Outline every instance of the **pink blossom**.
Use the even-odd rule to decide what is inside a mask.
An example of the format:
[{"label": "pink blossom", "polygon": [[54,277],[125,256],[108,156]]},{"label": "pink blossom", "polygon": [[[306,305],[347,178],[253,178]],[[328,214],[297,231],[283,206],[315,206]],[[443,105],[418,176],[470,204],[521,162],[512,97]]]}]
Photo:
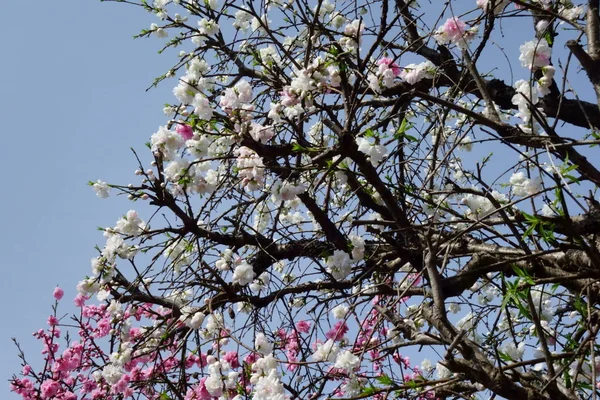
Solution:
[{"label": "pink blossom", "polygon": [[83,307],[85,303],[86,299],[87,300],[89,299],[87,297],[80,294],[78,294],[74,299],[74,304],[78,307]]},{"label": "pink blossom", "polygon": [[331,330],[326,333],[326,338],[331,339],[335,341],[340,341],[348,331],[349,329],[345,321],[338,321]]},{"label": "pink blossom", "polygon": [[42,383],[40,388],[41,390],[41,394],[42,398],[47,399],[51,398],[57,394],[60,388],[60,384],[52,379],[48,379]]},{"label": "pink blossom", "polygon": [[296,323],[296,328],[299,332],[304,333],[308,333],[310,330],[311,324],[308,322],[303,320]]},{"label": "pink blossom", "polygon": [[189,125],[183,124],[177,124],[176,131],[184,140],[190,140],[193,136],[193,130]]},{"label": "pink blossom", "polygon": [[387,57],[383,57],[377,61],[377,65],[385,65],[391,70],[392,70],[394,76],[398,76],[400,74],[401,70],[399,66],[394,62],[392,58]]},{"label": "pink blossom", "polygon": [[56,300],[60,300],[62,299],[64,295],[64,291],[60,287],[56,287],[53,292],[53,295]]},{"label": "pink blossom", "polygon": [[223,361],[224,360],[230,364],[231,368],[239,368],[240,366],[238,359],[238,353],[234,351],[227,351],[223,357]]},{"label": "pink blossom", "polygon": [[437,30],[434,35],[436,41],[441,44],[454,43],[463,46],[474,37],[476,31],[475,28],[471,30],[467,29],[467,24],[456,17],[451,17],[440,27]]},{"label": "pink blossom", "polygon": [[455,17],[447,19],[447,20],[442,27],[443,32],[453,41],[458,41],[464,36],[465,32],[466,24],[462,21]]}]

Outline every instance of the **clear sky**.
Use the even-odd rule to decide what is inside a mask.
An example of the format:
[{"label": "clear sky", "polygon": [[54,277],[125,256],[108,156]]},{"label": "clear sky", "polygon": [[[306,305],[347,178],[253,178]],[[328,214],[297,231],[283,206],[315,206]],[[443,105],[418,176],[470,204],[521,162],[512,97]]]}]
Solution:
[{"label": "clear sky", "polygon": [[13,400],[20,397],[8,392],[8,377],[20,370],[16,349],[9,338],[17,337],[31,360],[40,361],[40,345],[30,334],[43,326],[51,310],[53,289],[58,283],[67,292],[60,308],[65,313],[75,310],[71,301],[78,281],[90,272],[90,260],[95,254],[94,245],[103,245],[102,234],[94,228],[114,224],[132,205],[124,199],[98,199],[86,182],[100,178],[113,184],[134,182],[135,159],[129,148],[133,147],[146,155],[144,144],[166,119],[161,110],[164,103],[173,99],[170,93],[174,84],[170,82],[149,92],[144,92],[155,77],[167,70],[174,54],[160,56],[156,53],[162,41],[154,39],[132,40],[133,36],[156,19],[137,7],[94,0],[20,1],[2,3],[3,19],[0,31],[3,52],[0,65],[0,119],[2,123],[2,146],[5,150],[0,159],[0,168],[3,172],[0,206],[0,264],[2,275],[0,282],[0,300],[8,312],[0,325],[0,398]]}]

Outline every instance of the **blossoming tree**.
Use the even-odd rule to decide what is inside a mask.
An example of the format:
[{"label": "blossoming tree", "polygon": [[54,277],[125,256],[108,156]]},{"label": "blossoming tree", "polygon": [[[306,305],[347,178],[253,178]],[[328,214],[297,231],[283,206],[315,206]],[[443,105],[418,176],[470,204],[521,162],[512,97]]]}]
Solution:
[{"label": "blossoming tree", "polygon": [[595,198],[600,178],[594,147],[600,143],[600,20],[598,0],[577,6],[566,0],[491,0],[434,2],[394,0],[282,0],[260,1],[206,0],[113,0],[136,5],[159,17],[141,36],[159,37],[178,54],[172,69],[154,83],[173,78],[175,102],[165,107],[165,125],[150,137],[150,162],[140,155],[136,181],[128,185],[90,183],[100,198],[117,191],[139,205],[103,231],[106,241],[92,261],[92,273],[78,285],[77,316],[58,318],[62,289],[56,289],[54,313],[36,336],[43,344],[43,362],[29,362],[22,352],[23,371],[11,380],[11,390],[26,399],[217,399],[221,400],[346,399],[565,399],[596,398],[600,349],[596,342],[600,325],[600,205]]}]

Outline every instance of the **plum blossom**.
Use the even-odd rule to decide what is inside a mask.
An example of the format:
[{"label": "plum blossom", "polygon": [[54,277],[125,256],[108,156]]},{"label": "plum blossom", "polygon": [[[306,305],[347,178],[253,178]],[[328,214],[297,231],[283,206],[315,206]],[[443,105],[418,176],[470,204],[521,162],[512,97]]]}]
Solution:
[{"label": "plum blossom", "polygon": [[273,184],[271,191],[272,195],[272,201],[275,202],[289,201],[295,199],[299,194],[304,193],[306,189],[305,185],[301,183],[297,185],[287,181],[278,181]]},{"label": "plum blossom", "polygon": [[347,314],[349,310],[350,309],[346,306],[342,304],[340,304],[332,309],[331,311],[334,317],[335,318],[339,320],[344,319]]},{"label": "plum blossom", "polygon": [[254,280],[250,285],[250,289],[254,292],[259,292],[262,290],[264,290],[269,286],[270,282],[270,275],[266,272],[264,272]]},{"label": "plum blossom", "polygon": [[456,17],[452,17],[447,19],[445,23],[435,31],[434,38],[439,44],[446,44],[451,43],[459,45],[461,47],[465,47],[468,42],[473,39],[477,31],[477,27],[468,28],[466,23]]},{"label": "plum blossom", "polygon": [[99,198],[105,198],[109,197],[111,189],[106,182],[105,182],[101,180],[97,180],[96,182],[92,183],[90,183],[94,191]]},{"label": "plum blossom", "polygon": [[525,342],[520,342],[517,346],[513,341],[508,341],[500,347],[500,351],[505,354],[513,360],[518,360],[522,358],[525,352]]},{"label": "plum blossom", "polygon": [[253,121],[250,126],[250,136],[256,141],[265,144],[274,136],[274,132],[272,126],[264,126]]},{"label": "plum blossom", "polygon": [[209,20],[205,18],[203,18],[198,22],[199,28],[199,30],[202,35],[211,36],[215,35],[220,31],[219,26],[217,22],[213,20]]},{"label": "plum blossom", "polygon": [[220,99],[219,105],[225,112],[230,113],[234,110],[242,108],[246,104],[251,102],[253,98],[252,92],[252,88],[247,81],[242,79],[235,84],[233,88],[227,88],[224,92]]},{"label": "plum blossom", "polygon": [[400,72],[400,76],[403,80],[409,84],[413,85],[424,79],[433,79],[436,69],[435,65],[432,62],[427,60],[427,61],[417,64],[411,63],[402,68]]},{"label": "plum blossom", "polygon": [[523,197],[531,195],[538,193],[541,189],[541,178],[535,178],[531,179],[527,178],[523,172],[517,172],[513,173],[509,181],[513,188],[513,192],[516,196]]},{"label": "plum blossom", "polygon": [[554,76],[556,71],[554,67],[550,65],[542,67],[542,71],[543,75],[537,82],[537,87],[539,92],[542,97],[550,93],[550,87],[552,84]]},{"label": "plum blossom", "polygon": [[515,95],[511,98],[512,103],[518,107],[519,112],[516,116],[522,119],[526,124],[530,122],[531,118],[531,114],[530,107],[538,103],[538,97],[537,93],[526,80],[520,80],[515,83]]},{"label": "plum blossom", "polygon": [[339,250],[335,250],[332,256],[328,257],[326,262],[327,270],[336,280],[344,280],[351,272],[351,267],[352,263],[350,257],[346,252]]},{"label": "plum blossom", "polygon": [[260,332],[256,334],[255,341],[255,349],[260,353],[264,355],[268,355],[272,353],[273,349],[273,344],[269,342],[264,333]]},{"label": "plum blossom", "polygon": [[356,368],[360,365],[360,358],[356,356],[349,351],[347,350],[341,352],[337,355],[335,363],[335,367],[343,370],[348,373],[350,373]]},{"label": "plum blossom", "polygon": [[102,376],[106,381],[109,385],[115,385],[121,378],[124,372],[123,367],[118,365],[112,364],[107,364],[102,371]]},{"label": "plum blossom", "polygon": [[438,362],[436,365],[436,376],[440,379],[444,379],[448,378],[452,376],[452,372],[444,366]]},{"label": "plum blossom", "polygon": [[529,41],[520,46],[520,53],[519,59],[523,67],[533,70],[549,65],[552,52],[552,49],[544,38],[539,40],[535,40]]},{"label": "plum blossom", "polygon": [[276,368],[269,371],[268,376],[263,376],[259,378],[254,387],[254,390],[252,398],[254,400],[286,400],[284,385],[280,382]]},{"label": "plum blossom", "polygon": [[53,296],[56,300],[60,300],[62,299],[64,295],[64,291],[60,287],[56,287],[53,292]]},{"label": "plum blossom", "polygon": [[197,93],[194,97],[191,104],[194,108],[194,114],[201,120],[207,120],[207,121],[211,119],[213,115],[213,110],[210,104],[208,99],[201,93]]},{"label": "plum blossom", "polygon": [[241,9],[235,13],[235,19],[233,23],[233,27],[240,30],[245,33],[249,32],[251,22],[253,17],[247,10]]},{"label": "plum blossom", "polygon": [[339,351],[338,347],[335,343],[333,339],[329,339],[324,343],[317,343],[316,350],[311,357],[317,362],[322,361],[334,361]]},{"label": "plum blossom", "polygon": [[166,30],[155,23],[152,23],[149,30],[157,37],[160,38],[164,38],[168,37],[168,33],[167,30]]},{"label": "plum blossom", "polygon": [[193,130],[189,125],[183,124],[179,123],[181,124],[177,124],[176,131],[184,140],[188,140],[192,138],[193,136]]},{"label": "plum blossom", "polygon": [[[373,86],[377,81],[377,87],[379,86],[379,82],[385,88],[393,87],[394,79],[400,75],[401,69],[392,59],[388,57],[383,57],[377,61],[378,68],[375,75],[371,74],[372,78],[369,79],[373,81]],[[373,89],[378,92],[380,89]]]},{"label": "plum blossom", "polygon": [[[495,207],[489,198],[477,194],[469,193],[462,198],[461,203],[469,208],[466,213],[467,218],[477,219],[492,215],[497,211]],[[506,202],[508,200],[504,194],[496,191],[492,191],[491,196],[501,204]]]},{"label": "plum blossom", "polygon": [[344,31],[345,36],[339,40],[340,45],[347,51],[352,52],[356,50],[361,42],[361,37],[365,27],[364,23],[360,19],[356,19],[349,23],[345,26]]},{"label": "plum blossom", "polygon": [[241,179],[241,184],[243,187],[247,187],[251,190],[256,190],[264,186],[264,165],[261,157],[248,147],[244,146],[236,149],[235,153],[237,156],[237,161],[238,175]]},{"label": "plum blossom", "polygon": [[139,218],[138,213],[134,210],[129,210],[125,216],[117,221],[117,223],[114,229],[117,232],[125,235],[136,236],[140,235],[146,228],[144,221]]},{"label": "plum blossom", "polygon": [[368,156],[369,159],[372,165],[375,166],[379,165],[383,159],[387,154],[387,149],[385,146],[378,144],[373,144],[365,137],[357,137],[356,142],[358,146],[358,150]]},{"label": "plum blossom", "polygon": [[[204,320],[206,316],[201,312],[188,309],[190,308],[183,307],[182,312],[182,316],[179,318],[190,328],[196,330],[200,329]],[[184,310],[190,313],[183,313]]]},{"label": "plum blossom", "polygon": [[[571,5],[567,4],[560,4],[558,12],[561,16],[570,21],[575,21],[581,18],[585,15],[585,9],[582,5],[576,6]],[[561,24],[563,23],[565,22],[561,22]]]},{"label": "plum blossom", "polygon": [[538,34],[543,34],[547,29],[550,25],[550,21],[546,20],[547,19],[542,19],[537,22],[535,26],[535,29]]},{"label": "plum blossom", "polygon": [[[290,85],[290,89],[295,93],[300,95],[310,91],[316,89],[316,83],[312,76],[312,73],[307,69],[303,69],[295,72],[294,75],[295,75]],[[282,104],[287,105],[286,101],[282,99]]]},{"label": "plum blossom", "polygon": [[358,261],[363,259],[364,258],[365,248],[365,240],[361,237],[353,234],[349,236],[351,243],[353,247],[352,252],[352,257],[353,261]]},{"label": "plum blossom", "polygon": [[256,276],[256,274],[253,269],[252,265],[251,265],[244,261],[237,265],[235,269],[233,274],[232,283],[237,284],[244,286],[252,282]]},{"label": "plum blossom", "polygon": [[166,126],[161,126],[158,131],[151,136],[151,150],[154,152],[158,152],[162,153],[164,159],[168,161],[175,157],[178,151],[185,143],[184,139],[176,132],[169,130]]},{"label": "plum blossom", "polygon": [[484,9],[482,10],[488,11],[493,7],[493,12],[494,14],[498,14],[502,12],[507,6],[510,2],[510,0],[476,0],[476,3],[478,7]]}]

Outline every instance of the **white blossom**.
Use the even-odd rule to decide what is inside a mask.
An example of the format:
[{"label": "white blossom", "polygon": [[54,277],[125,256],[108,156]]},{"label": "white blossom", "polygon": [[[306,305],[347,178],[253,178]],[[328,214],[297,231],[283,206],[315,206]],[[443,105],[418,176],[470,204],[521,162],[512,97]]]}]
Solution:
[{"label": "white blossom", "polygon": [[521,53],[519,59],[523,67],[528,68],[533,70],[549,65],[552,52],[552,49],[544,38],[539,40],[535,40],[529,41],[520,46],[520,51]]},{"label": "white blossom", "polygon": [[339,349],[333,340],[329,339],[324,343],[318,343],[316,350],[311,357],[317,362],[322,361],[333,361],[336,357]]},{"label": "white blossom", "polygon": [[350,257],[346,252],[339,250],[335,250],[332,256],[328,257],[326,262],[327,270],[336,280],[344,280],[351,272],[351,267],[352,263]]},{"label": "white blossom", "polygon": [[332,309],[331,311],[334,317],[335,318],[339,320],[344,319],[347,314],[349,310],[350,309],[346,306],[342,304],[340,304]]},{"label": "white blossom", "polygon": [[521,359],[523,357],[525,350],[525,342],[521,342],[517,345],[512,341],[508,341],[500,347],[500,352],[504,353],[514,361]]},{"label": "white blossom", "polygon": [[252,265],[248,264],[246,261],[242,261],[241,263],[237,265],[235,269],[233,274],[232,283],[237,284],[244,286],[252,282],[256,275],[253,269]]},{"label": "white blossom", "polygon": [[348,350],[344,350],[337,355],[334,367],[338,368],[350,373],[356,368],[360,365],[360,358],[356,356]]},{"label": "white blossom", "polygon": [[255,349],[260,353],[264,355],[267,355],[273,352],[273,344],[269,342],[264,333],[260,332],[256,334],[255,341]]},{"label": "white blossom", "polygon": [[98,198],[105,198],[109,197],[109,196],[111,189],[106,182],[100,181],[102,180],[98,180],[92,184],[92,187]]}]

